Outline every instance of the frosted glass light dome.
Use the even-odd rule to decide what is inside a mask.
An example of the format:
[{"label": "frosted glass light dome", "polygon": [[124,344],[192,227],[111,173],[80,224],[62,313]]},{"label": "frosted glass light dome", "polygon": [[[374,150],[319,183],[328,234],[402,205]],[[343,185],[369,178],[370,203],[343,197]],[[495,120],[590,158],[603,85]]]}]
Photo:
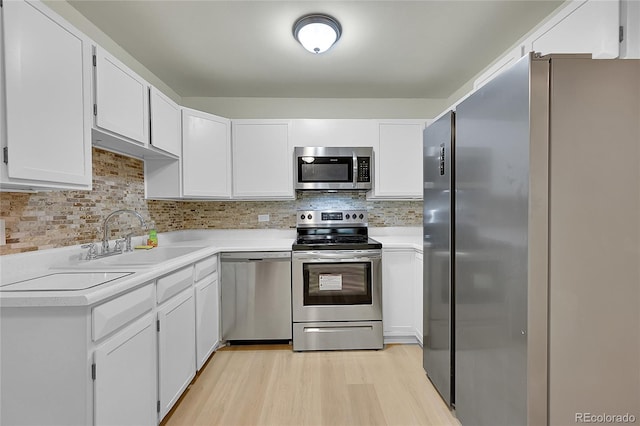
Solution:
[{"label": "frosted glass light dome", "polygon": [[295,24],[293,30],[294,38],[299,41],[304,48],[310,52],[315,53],[321,53],[326,51],[341,37],[341,27],[337,20],[327,15],[314,14],[301,17]]}]

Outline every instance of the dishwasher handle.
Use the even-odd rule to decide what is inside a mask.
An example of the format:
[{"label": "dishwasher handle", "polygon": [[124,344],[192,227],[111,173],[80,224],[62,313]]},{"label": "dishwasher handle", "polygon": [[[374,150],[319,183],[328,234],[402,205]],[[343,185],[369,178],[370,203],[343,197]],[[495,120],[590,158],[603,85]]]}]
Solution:
[{"label": "dishwasher handle", "polygon": [[280,252],[235,252],[221,253],[220,260],[222,263],[229,262],[239,263],[256,262],[274,262],[291,261],[291,251],[282,251]]}]

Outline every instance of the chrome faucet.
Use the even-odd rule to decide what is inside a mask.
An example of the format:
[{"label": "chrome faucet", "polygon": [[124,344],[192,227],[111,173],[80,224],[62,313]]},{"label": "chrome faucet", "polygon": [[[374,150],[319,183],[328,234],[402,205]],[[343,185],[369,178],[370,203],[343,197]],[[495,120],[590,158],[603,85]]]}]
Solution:
[{"label": "chrome faucet", "polygon": [[120,209],[122,210],[117,210],[109,214],[105,219],[103,225],[102,255],[109,253],[109,220],[114,216],[121,213],[127,213],[136,216],[140,221],[141,226],[144,228],[148,227],[144,218],[139,213],[133,210],[125,209]]}]

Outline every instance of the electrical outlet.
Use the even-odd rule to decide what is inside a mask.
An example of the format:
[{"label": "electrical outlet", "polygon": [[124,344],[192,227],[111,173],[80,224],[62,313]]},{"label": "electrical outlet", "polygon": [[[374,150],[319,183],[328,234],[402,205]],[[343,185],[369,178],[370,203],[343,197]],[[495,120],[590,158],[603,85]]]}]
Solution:
[{"label": "electrical outlet", "polygon": [[270,219],[269,214],[260,214],[262,215],[258,215],[258,221],[261,222],[266,222],[270,221]]}]

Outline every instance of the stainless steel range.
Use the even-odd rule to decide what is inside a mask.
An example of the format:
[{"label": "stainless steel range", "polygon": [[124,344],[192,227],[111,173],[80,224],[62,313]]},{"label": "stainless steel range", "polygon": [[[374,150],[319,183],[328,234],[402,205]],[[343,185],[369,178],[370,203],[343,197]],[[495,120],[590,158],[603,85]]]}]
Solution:
[{"label": "stainless steel range", "polygon": [[292,248],[292,289],[293,351],[363,349],[379,349],[383,348],[381,269],[381,243],[368,237],[367,211],[362,210],[347,210],[343,211],[299,211],[297,218],[297,238]]}]

